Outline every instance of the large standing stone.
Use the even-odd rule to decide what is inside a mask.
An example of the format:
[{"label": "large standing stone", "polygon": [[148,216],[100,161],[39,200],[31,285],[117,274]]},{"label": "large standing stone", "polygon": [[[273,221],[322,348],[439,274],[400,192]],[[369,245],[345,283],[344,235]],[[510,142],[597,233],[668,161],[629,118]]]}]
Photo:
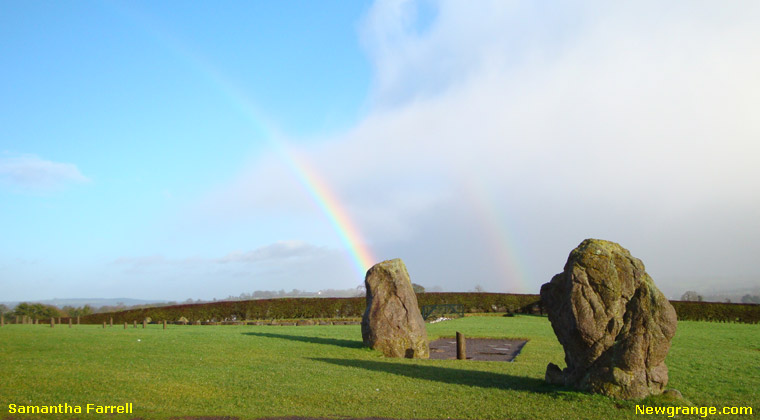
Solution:
[{"label": "large standing stone", "polygon": [[364,344],[374,349],[381,350],[386,357],[429,358],[429,348],[425,326],[409,276],[405,265],[401,259],[395,259],[376,264],[368,270],[365,280],[366,294],[366,308],[361,325]]},{"label": "large standing stone", "polygon": [[617,243],[594,239],[587,239],[571,252],[563,271],[541,287],[541,298],[557,338],[564,348],[567,367],[563,370],[551,363],[547,366],[546,377],[547,382],[564,385],[617,398],[634,399],[662,393],[668,380],[668,372],[664,361],[676,329],[676,312],[645,271],[644,264]]}]

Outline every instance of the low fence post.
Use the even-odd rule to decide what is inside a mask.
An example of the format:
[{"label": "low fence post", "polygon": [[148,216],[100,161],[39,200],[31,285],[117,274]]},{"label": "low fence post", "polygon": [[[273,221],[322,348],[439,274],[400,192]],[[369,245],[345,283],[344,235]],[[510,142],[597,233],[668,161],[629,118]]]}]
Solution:
[{"label": "low fence post", "polygon": [[69,328],[73,327],[72,326],[72,320],[70,317],[68,320]]},{"label": "low fence post", "polygon": [[146,327],[146,321],[144,318],[142,326],[144,330]]},{"label": "low fence post", "polygon": [[81,316],[77,315],[77,325],[80,325],[80,317]]},{"label": "low fence post", "polygon": [[163,329],[166,330],[166,320],[163,320]]},{"label": "low fence post", "polygon": [[137,324],[135,319],[133,322],[134,326],[134,328],[137,328]]},{"label": "low fence post", "polygon": [[124,325],[124,329],[127,329],[127,323],[125,320]]},{"label": "low fence post", "polygon": [[465,337],[462,333],[458,332],[456,332],[457,355],[457,359],[462,360],[466,360],[466,341]]},{"label": "low fence post", "polygon": [[113,317],[110,317],[110,327],[113,327]]},{"label": "low fence post", "polygon": [[50,325],[52,329],[55,325],[55,318],[51,317],[50,321]]},{"label": "low fence post", "polygon": [[103,327],[105,330],[106,326],[106,321],[103,321]]}]

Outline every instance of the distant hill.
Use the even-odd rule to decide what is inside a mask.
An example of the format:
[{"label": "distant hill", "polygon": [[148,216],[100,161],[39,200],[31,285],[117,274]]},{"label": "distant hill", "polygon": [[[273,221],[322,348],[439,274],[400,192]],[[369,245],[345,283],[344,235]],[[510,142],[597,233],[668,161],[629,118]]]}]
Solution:
[{"label": "distant hill", "polygon": [[[40,303],[48,305],[52,305],[60,308],[66,306],[81,307],[85,305],[89,305],[94,308],[98,308],[104,306],[114,306],[121,304],[128,306],[153,304],[167,302],[163,300],[149,300],[126,298],[54,298],[56,299],[40,300],[35,300],[23,301],[30,303]],[[11,308],[22,301],[18,301],[16,302],[0,302]]]}]

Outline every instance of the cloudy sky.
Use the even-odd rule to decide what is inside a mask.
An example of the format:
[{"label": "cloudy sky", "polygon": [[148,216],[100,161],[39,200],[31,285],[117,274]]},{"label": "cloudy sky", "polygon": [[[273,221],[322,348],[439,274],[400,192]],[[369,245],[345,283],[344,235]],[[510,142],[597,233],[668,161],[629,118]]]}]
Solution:
[{"label": "cloudy sky", "polygon": [[304,2],[7,1],[0,3],[0,301],[77,297],[123,297],[178,300],[219,298],[256,290],[354,288],[370,264],[399,256],[405,261],[414,283],[465,292],[478,285],[493,292],[533,293],[562,268],[570,250],[588,236],[616,241],[643,260],[656,283],[671,297],[696,288],[760,285],[760,38],[760,3],[754,1],[596,2],[379,0]]}]

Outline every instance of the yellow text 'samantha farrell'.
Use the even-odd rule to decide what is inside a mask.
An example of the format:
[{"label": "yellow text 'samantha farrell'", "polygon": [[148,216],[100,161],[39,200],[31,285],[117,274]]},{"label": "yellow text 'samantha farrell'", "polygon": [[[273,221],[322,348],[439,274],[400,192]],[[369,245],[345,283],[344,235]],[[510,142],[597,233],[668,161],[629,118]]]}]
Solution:
[{"label": "yellow text 'samantha farrell'", "polygon": [[133,414],[133,403],[127,403],[120,405],[101,405],[90,403],[79,405],[73,405],[66,403],[54,405],[30,405],[8,404],[8,414]]}]

